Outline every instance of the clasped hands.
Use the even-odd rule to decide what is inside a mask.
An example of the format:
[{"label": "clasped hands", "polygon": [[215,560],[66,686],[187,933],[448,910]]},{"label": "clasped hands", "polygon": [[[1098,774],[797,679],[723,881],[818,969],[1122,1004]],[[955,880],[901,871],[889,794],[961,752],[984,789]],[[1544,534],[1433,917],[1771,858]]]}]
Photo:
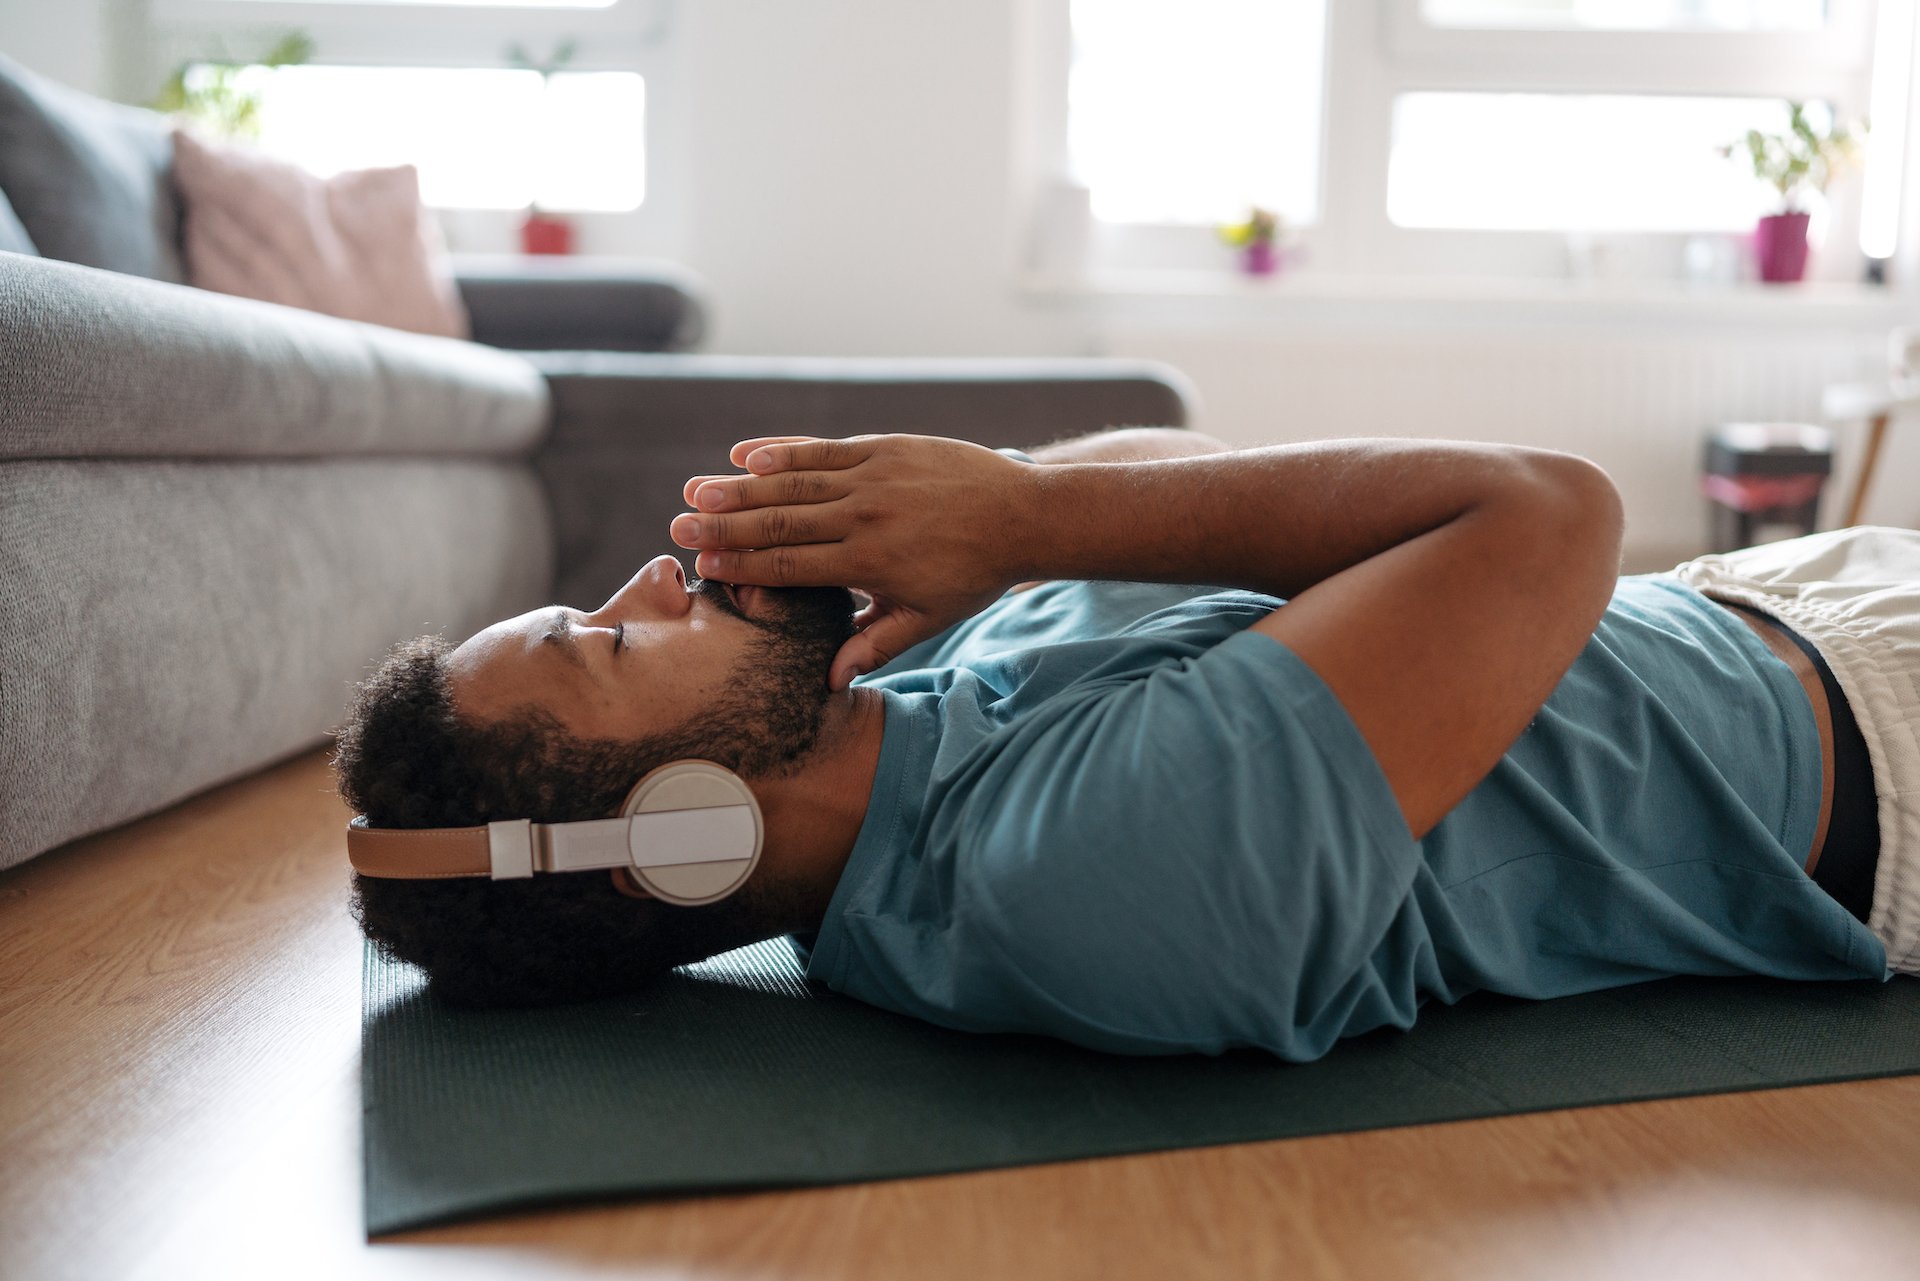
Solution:
[{"label": "clasped hands", "polygon": [[697,551],[696,573],[720,581],[761,586],[839,586],[857,589],[871,599],[854,617],[856,632],[834,659],[827,679],[837,692],[907,649],[978,612],[1030,573],[1031,517],[1038,500],[1033,466],[972,443],[946,438],[889,434],[835,440],[796,436],[754,438],[733,445],[728,457],[748,474],[695,476],[686,483],[683,496],[694,511],[674,518],[669,531],[678,546]]}]

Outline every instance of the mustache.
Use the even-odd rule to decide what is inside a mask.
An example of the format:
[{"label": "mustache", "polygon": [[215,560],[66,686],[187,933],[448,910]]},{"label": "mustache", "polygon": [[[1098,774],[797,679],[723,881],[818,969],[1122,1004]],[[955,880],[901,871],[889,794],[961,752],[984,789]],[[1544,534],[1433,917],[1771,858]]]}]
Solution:
[{"label": "mustache", "polygon": [[761,630],[767,630],[767,625],[763,622],[750,618],[742,612],[731,596],[725,589],[726,585],[718,580],[705,579],[694,575],[689,575],[686,589],[689,595],[706,600],[722,612]]}]

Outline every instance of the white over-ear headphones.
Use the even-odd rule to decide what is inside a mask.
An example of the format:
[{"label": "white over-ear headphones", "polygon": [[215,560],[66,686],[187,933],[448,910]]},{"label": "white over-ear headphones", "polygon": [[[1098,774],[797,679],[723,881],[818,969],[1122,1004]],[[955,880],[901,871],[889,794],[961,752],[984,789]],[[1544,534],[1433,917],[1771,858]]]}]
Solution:
[{"label": "white over-ear headphones", "polygon": [[374,829],[358,816],[348,826],[348,851],[352,867],[363,876],[392,879],[436,879],[456,877],[525,878],[532,874],[617,869],[646,895],[683,907],[719,902],[742,887],[757,867],[764,840],[764,822],[755,796],[740,777],[712,762],[682,759],[645,774],[628,795],[617,817],[566,823],[536,824],[526,820],[503,820],[476,827],[439,829]]}]

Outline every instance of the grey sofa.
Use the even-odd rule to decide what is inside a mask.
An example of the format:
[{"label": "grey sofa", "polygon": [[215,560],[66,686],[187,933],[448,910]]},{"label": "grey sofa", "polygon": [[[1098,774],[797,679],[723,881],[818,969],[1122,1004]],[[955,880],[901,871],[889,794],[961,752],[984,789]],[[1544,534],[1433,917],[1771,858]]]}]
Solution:
[{"label": "grey sofa", "polygon": [[365,667],[396,640],[434,629],[456,636],[547,600],[593,607],[661,550],[687,475],[726,468],[726,446],[750,434],[915,430],[1018,445],[1124,424],[1185,422],[1180,379],[1159,367],[1108,361],[797,360],[676,354],[699,333],[703,308],[691,276],[657,264],[464,262],[460,278],[479,342],[429,338],[196,290],[178,283],[177,220],[157,119],[53,87],[0,59],[0,869],[156,809],[323,741]]}]

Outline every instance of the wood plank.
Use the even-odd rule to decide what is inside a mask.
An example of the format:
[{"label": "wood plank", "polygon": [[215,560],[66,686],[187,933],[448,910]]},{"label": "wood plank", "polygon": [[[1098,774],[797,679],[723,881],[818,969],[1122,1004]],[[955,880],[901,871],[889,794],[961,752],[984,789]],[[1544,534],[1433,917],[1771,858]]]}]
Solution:
[{"label": "wood plank", "polygon": [[1717,1096],[796,1192],[700,1198],[525,1214],[365,1243],[359,1230],[358,936],[345,911],[344,814],[317,753],[0,875],[0,1171],[0,1275],[10,1278],[310,1275],[345,1278],[652,1276],[871,1277],[1274,1275],[1309,1278],[1464,1277],[1912,1278],[1920,1261],[1920,1077]]}]

